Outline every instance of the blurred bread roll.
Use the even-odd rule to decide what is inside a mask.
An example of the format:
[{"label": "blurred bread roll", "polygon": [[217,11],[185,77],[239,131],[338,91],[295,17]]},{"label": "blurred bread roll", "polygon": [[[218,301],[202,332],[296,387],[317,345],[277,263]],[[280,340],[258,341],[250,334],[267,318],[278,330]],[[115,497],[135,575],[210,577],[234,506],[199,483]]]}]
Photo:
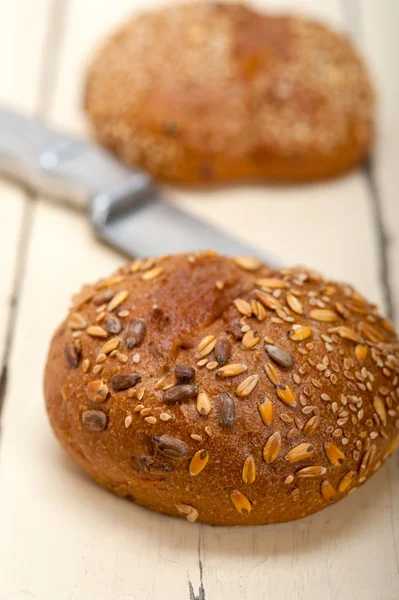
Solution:
[{"label": "blurred bread roll", "polygon": [[144,168],[158,178],[181,183],[203,183],[253,179],[303,181],[335,176],[355,166],[368,155],[373,137],[374,94],[366,68],[352,44],[346,37],[315,21],[291,15],[262,14],[242,4],[195,2],[167,6],[159,10],[137,16],[115,33],[95,56],[88,73],[85,100],[86,110],[98,140],[129,164]]}]

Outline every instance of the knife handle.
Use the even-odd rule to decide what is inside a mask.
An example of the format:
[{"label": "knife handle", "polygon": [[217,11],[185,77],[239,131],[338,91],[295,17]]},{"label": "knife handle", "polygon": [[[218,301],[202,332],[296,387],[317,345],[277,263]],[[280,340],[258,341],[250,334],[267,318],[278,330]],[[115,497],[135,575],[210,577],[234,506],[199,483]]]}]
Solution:
[{"label": "knife handle", "polygon": [[117,161],[105,150],[93,143],[53,130],[44,124],[40,119],[24,117],[8,109],[0,107],[0,172],[20,182],[33,191],[65,202],[81,209],[87,209],[92,198],[102,197],[117,198],[120,188],[124,197],[140,195],[153,185],[149,176],[141,171],[129,169]]}]

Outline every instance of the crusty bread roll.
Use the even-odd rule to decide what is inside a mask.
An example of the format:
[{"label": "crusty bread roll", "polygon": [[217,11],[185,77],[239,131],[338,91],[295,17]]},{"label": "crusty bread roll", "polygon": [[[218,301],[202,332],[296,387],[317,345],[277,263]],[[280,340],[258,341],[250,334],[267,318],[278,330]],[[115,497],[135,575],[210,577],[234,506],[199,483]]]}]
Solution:
[{"label": "crusty bread roll", "polygon": [[151,509],[179,517],[220,525],[251,525],[294,520],[313,513],[350,494],[378,469],[399,441],[399,340],[390,322],[380,317],[376,309],[349,286],[327,280],[303,268],[272,270],[253,258],[228,259],[210,252],[136,261],[109,278],[85,287],[73,300],[72,311],[53,337],[45,375],[45,393],[48,413],[58,439],[77,463],[104,487]]},{"label": "crusty bread roll", "polygon": [[97,138],[128,163],[142,167],[158,178],[183,183],[205,183],[248,179],[309,180],[337,175],[359,163],[369,151],[373,135],[373,92],[365,67],[349,40],[318,23],[300,17],[260,14],[243,5],[235,4],[197,2],[170,6],[135,18],[112,37],[98,53],[88,73],[85,105]]}]

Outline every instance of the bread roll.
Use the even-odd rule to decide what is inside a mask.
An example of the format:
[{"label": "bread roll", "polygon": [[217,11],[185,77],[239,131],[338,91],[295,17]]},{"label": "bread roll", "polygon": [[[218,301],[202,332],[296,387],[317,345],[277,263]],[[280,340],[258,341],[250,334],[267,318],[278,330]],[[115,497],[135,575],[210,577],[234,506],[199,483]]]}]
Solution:
[{"label": "bread roll", "polygon": [[304,268],[273,270],[251,258],[228,259],[211,252],[135,261],[109,278],[83,288],[75,298],[69,315],[53,336],[45,374],[45,396],[50,420],[56,435],[71,457],[94,479],[117,494],[158,512],[217,525],[252,525],[299,519],[337,502],[362,484],[380,467],[399,441],[399,342],[393,326],[350,286],[326,280]]},{"label": "bread roll", "polygon": [[207,183],[251,179],[286,180],[312,180],[336,175],[356,165],[368,154],[373,136],[373,91],[363,63],[347,38],[314,21],[294,16],[260,14],[241,4],[210,3],[198,2],[190,4],[170,5],[157,11],[136,17],[113,36],[97,54],[88,73],[85,105],[97,139],[130,164],[140,166],[159,178],[180,183]]}]

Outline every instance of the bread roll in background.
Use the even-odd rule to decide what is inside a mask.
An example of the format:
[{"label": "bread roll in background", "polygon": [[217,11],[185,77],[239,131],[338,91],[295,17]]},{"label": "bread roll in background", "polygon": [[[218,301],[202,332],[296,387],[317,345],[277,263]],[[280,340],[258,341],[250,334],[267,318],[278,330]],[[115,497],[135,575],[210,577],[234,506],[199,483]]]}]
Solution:
[{"label": "bread roll in background", "polygon": [[206,183],[251,179],[304,181],[339,175],[367,157],[372,142],[374,102],[373,91],[364,64],[347,38],[316,22],[296,16],[261,14],[241,4],[195,2],[190,4],[170,5],[157,11],[137,16],[111,37],[97,54],[88,73],[85,103],[97,139],[129,164],[144,168],[158,178],[183,183]]},{"label": "bread roll in background", "polygon": [[246,525],[279,522],[305,517],[345,497],[366,481],[382,464],[399,442],[399,341],[392,324],[349,285],[324,280],[320,275],[303,268],[273,270],[251,258],[228,259],[211,252],[134,261],[107,279],[85,286],[75,298],[69,316],[56,332],[50,347],[45,376],[45,395],[50,420],[57,437],[72,458],[101,485],[148,508],[178,517],[219,525]]}]

